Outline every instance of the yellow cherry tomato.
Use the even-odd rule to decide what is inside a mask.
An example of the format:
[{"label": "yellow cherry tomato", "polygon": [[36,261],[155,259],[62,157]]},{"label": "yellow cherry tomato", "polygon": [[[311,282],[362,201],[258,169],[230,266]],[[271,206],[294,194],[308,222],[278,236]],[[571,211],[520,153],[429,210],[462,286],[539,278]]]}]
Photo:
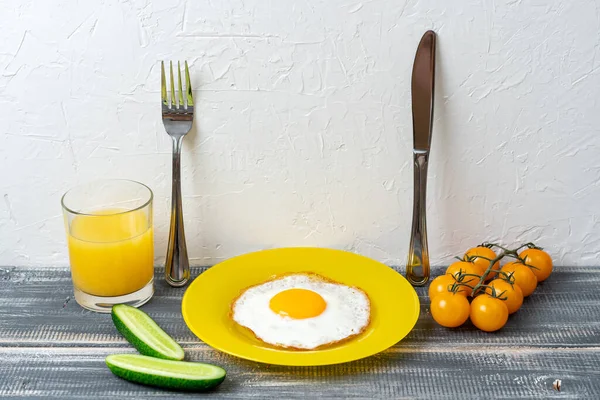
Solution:
[{"label": "yellow cherry tomato", "polygon": [[507,307],[502,300],[485,294],[476,297],[471,303],[470,318],[474,325],[481,330],[488,332],[492,332],[501,329],[507,322],[509,313]]},{"label": "yellow cherry tomato", "polygon": [[470,310],[470,305],[465,295],[457,294],[450,292],[437,294],[431,301],[430,309],[432,316],[436,322],[442,326],[452,328],[460,326],[469,318]]},{"label": "yellow cherry tomato", "polygon": [[[496,253],[492,249],[485,247],[479,246],[470,249],[466,252],[464,257],[466,261],[467,260],[471,259],[471,261],[481,269],[481,275],[483,275],[489,266],[491,261],[497,257]],[[496,272],[490,272],[486,278],[486,280],[491,280],[496,276]],[[496,262],[492,269],[495,270],[499,270],[499,262]]]},{"label": "yellow cherry tomato", "polygon": [[[502,300],[507,307],[509,314],[516,312],[521,306],[523,302],[524,297],[521,288],[516,284],[512,284],[503,279],[494,279],[487,285],[494,287],[496,296],[507,299]],[[492,288],[487,288],[485,293],[492,294]]]},{"label": "yellow cherry tomato", "polygon": [[501,271],[502,271],[514,277],[514,283],[520,287],[522,291],[524,297],[531,295],[537,287],[537,279],[531,268],[528,267],[518,261],[514,261],[516,262],[511,262],[502,267]]},{"label": "yellow cherry tomato", "polygon": [[[431,281],[428,291],[429,297],[431,301],[434,298],[439,294],[443,293],[448,292],[452,285],[456,283],[455,279],[452,275],[448,274],[444,274],[437,277]],[[458,289],[457,293],[467,296],[467,291],[463,289],[471,289],[464,287]]]},{"label": "yellow cherry tomato", "polygon": [[446,271],[446,274],[451,274],[458,282],[471,286],[462,286],[460,290],[463,290],[467,296],[471,295],[473,287],[478,283],[480,279],[479,268],[472,263],[463,261],[457,261],[450,265]]},{"label": "yellow cherry tomato", "polygon": [[541,282],[548,278],[552,272],[553,268],[552,260],[548,253],[542,250],[538,249],[526,249],[519,254],[519,257],[525,261],[525,264],[531,268],[536,277],[538,282]]}]

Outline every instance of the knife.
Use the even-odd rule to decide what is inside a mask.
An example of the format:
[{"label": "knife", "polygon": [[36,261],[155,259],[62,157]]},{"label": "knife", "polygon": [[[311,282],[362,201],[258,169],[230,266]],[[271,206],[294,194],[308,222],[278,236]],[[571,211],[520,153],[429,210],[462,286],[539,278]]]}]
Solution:
[{"label": "knife", "polygon": [[426,226],[426,188],[428,163],[431,140],[433,117],[435,64],[436,33],[430,30],[423,35],[417,49],[413,65],[411,87],[413,127],[414,192],[413,203],[413,216],[410,243],[406,269],[407,280],[414,286],[422,286],[429,280],[430,270]]}]

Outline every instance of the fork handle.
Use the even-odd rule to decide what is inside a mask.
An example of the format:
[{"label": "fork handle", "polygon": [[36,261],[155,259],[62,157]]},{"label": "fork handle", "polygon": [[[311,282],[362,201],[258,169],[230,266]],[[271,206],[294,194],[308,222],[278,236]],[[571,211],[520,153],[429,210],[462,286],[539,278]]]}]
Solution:
[{"label": "fork handle", "polygon": [[174,287],[180,287],[185,285],[188,281],[190,277],[190,270],[185,237],[182,206],[180,161],[183,136],[178,137],[173,137],[172,183],[172,194],[171,213],[170,228],[165,268],[165,278],[168,284]]},{"label": "fork handle", "polygon": [[429,152],[415,150],[413,155],[414,159],[414,187],[413,216],[410,242],[406,276],[408,281],[413,285],[418,286],[422,286],[429,280],[430,270],[427,238],[426,225],[426,195],[427,175]]}]

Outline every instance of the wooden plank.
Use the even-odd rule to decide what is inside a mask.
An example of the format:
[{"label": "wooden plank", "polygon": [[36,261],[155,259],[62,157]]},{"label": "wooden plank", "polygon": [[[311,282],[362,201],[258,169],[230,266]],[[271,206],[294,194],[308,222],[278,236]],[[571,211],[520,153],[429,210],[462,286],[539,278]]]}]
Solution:
[{"label": "wooden plank", "polygon": [[[457,330],[446,330],[434,324],[429,315],[425,288],[418,288],[422,303],[422,315],[416,327],[406,340],[381,354],[351,363],[322,367],[287,367],[264,365],[234,358],[216,351],[196,339],[186,328],[179,311],[183,290],[170,288],[159,279],[155,299],[144,308],[184,346],[189,359],[220,364],[228,370],[228,380],[209,397],[220,398],[439,398],[444,399],[467,398],[600,398],[600,296],[596,293],[600,270],[593,268],[565,268],[560,270],[531,297],[503,330],[494,334],[486,334],[467,326]],[[0,334],[0,397],[24,397],[51,396],[61,398],[169,398],[194,396],[134,385],[112,376],[103,363],[104,356],[116,352],[132,352],[131,348],[116,332],[108,316],[82,310],[73,300],[66,302],[71,294],[71,281],[67,270],[0,268]],[[551,388],[555,379],[562,379],[562,389],[560,393]]]},{"label": "wooden plank", "polygon": [[[201,345],[185,348],[190,359],[220,364],[228,370],[228,377],[221,387],[211,393],[211,398],[239,399],[244,398],[270,399],[275,398],[362,398],[479,399],[483,398],[528,399],[538,398],[585,399],[600,398],[600,349],[526,349],[494,348],[480,349],[474,345],[469,351],[455,350],[397,348],[363,360],[334,366],[316,367],[287,367],[263,365],[232,358]],[[102,359],[116,349],[110,348],[32,348],[0,348],[0,397],[35,396],[51,396],[64,399],[88,397],[93,398],[175,398],[192,396],[133,384],[112,376]],[[554,390],[552,384],[555,379],[562,379],[561,393]]]},{"label": "wooden plank", "polygon": [[[422,303],[421,316],[414,330],[399,344],[403,347],[433,347],[459,346],[468,347],[475,343],[498,346],[513,346],[517,343],[524,346],[565,347],[600,346],[600,294],[597,289],[600,284],[600,268],[558,268],[548,281],[543,283],[531,297],[527,298],[523,307],[500,332],[490,334],[478,331],[468,324],[456,330],[447,330],[434,323],[430,316],[426,288],[417,288]],[[0,268],[0,336],[0,347],[15,346],[50,346],[54,347],[81,346],[123,347],[127,344],[116,332],[108,316],[83,310],[72,299],[65,304],[72,294],[70,275],[67,269],[19,269],[14,268]],[[200,343],[187,328],[180,313],[181,298],[185,289],[171,288],[162,281],[162,270],[158,270],[155,298],[143,308],[181,343],[190,345]],[[202,269],[197,268],[192,271],[195,277]]]}]

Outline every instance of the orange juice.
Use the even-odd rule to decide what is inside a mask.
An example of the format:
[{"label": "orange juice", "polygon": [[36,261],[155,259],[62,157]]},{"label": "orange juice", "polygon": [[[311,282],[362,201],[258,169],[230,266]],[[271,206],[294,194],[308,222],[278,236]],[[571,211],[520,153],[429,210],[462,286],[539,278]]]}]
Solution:
[{"label": "orange juice", "polygon": [[68,237],[68,243],[73,283],[76,288],[86,293],[97,296],[119,296],[128,294],[138,291],[148,284],[153,277],[153,232],[150,220],[143,209],[126,212],[126,210],[113,209],[99,211],[91,215],[77,215],[71,222]]}]

